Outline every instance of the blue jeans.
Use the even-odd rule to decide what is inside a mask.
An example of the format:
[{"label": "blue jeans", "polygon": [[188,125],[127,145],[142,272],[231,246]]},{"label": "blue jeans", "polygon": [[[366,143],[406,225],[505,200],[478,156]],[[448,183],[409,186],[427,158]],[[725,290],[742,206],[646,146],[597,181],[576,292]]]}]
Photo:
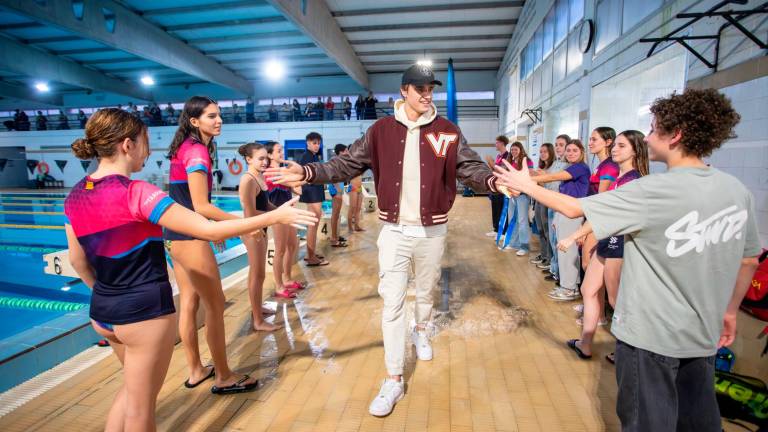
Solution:
[{"label": "blue jeans", "polygon": [[557,239],[556,230],[552,226],[554,219],[554,210],[547,208],[548,217],[549,241],[553,252],[552,256],[550,260],[550,271],[557,277],[559,277],[558,257],[557,248]]},{"label": "blue jeans", "polygon": [[530,232],[530,227],[528,217],[530,202],[530,197],[524,194],[522,194],[514,199],[514,203],[516,207],[517,215],[517,220],[514,228],[510,245],[515,249],[529,250]]}]

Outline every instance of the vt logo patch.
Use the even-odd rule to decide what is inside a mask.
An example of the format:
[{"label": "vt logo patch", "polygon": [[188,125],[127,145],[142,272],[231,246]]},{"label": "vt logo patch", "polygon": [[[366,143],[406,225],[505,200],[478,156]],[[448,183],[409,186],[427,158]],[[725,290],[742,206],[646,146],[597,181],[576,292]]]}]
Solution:
[{"label": "vt logo patch", "polygon": [[449,148],[458,138],[457,134],[448,134],[440,132],[436,137],[432,132],[426,135],[432,149],[436,156],[442,158],[446,157],[447,152]]}]

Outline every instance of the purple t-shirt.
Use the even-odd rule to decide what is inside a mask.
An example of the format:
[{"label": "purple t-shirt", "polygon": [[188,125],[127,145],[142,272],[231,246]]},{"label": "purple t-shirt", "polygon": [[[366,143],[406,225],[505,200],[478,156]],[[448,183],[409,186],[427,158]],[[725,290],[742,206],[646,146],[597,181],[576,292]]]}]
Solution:
[{"label": "purple t-shirt", "polygon": [[564,170],[572,176],[572,179],[564,181],[560,184],[559,192],[568,195],[575,198],[582,198],[587,196],[589,185],[590,170],[589,166],[582,162],[579,162],[571,165]]}]

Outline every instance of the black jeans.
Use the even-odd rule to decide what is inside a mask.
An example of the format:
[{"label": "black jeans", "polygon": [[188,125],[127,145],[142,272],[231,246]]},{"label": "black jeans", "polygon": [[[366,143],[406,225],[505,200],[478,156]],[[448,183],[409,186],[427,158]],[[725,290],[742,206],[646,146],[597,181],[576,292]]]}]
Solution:
[{"label": "black jeans", "polygon": [[504,200],[504,194],[495,194],[491,193],[490,197],[492,209],[492,224],[494,232],[498,232],[498,226],[503,206]]},{"label": "black jeans", "polygon": [[621,423],[623,432],[663,432],[667,431],[688,432],[721,432],[721,420],[714,387],[715,356],[694,358],[673,358],[651,352],[617,341],[615,357],[618,388],[617,403],[617,413]]}]

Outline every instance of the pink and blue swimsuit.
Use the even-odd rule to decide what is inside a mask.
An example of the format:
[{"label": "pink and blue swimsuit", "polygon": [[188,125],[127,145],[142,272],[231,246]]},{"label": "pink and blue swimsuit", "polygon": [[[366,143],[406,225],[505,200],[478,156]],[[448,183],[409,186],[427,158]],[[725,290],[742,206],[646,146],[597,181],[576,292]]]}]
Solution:
[{"label": "pink and blue swimsuit", "polygon": [[[193,211],[195,211],[192,201],[188,181],[188,175],[193,172],[200,171],[205,173],[207,177],[208,191],[208,201],[210,202],[213,182],[212,173],[212,163],[207,146],[201,143],[193,137],[188,137],[181,145],[175,155],[172,157],[170,167],[170,176],[169,195],[175,202]],[[164,235],[165,240],[194,240],[195,238],[166,229]]]},{"label": "pink and blue swimsuit", "polygon": [[64,203],[64,212],[95,273],[96,280],[91,298],[90,317],[103,327],[109,328],[114,324],[128,324],[147,320],[175,312],[171,286],[169,282],[161,229],[157,222],[174,201],[158,188],[146,182],[133,180],[121,175],[111,175],[98,179],[86,177],[74,186]]}]

